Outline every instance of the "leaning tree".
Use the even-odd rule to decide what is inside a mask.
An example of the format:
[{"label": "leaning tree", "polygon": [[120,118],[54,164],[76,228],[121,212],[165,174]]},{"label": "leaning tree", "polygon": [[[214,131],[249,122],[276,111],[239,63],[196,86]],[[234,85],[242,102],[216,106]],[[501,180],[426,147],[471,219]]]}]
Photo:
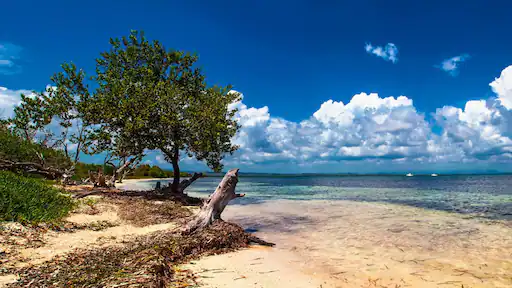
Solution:
[{"label": "leaning tree", "polygon": [[[72,175],[76,164],[79,160],[80,154],[87,149],[86,143],[90,126],[83,121],[83,101],[89,90],[84,83],[85,73],[72,64],[63,64],[63,72],[57,73],[51,77],[52,85],[48,85],[43,92],[34,92],[29,95],[21,94],[21,103],[14,110],[15,114],[13,118],[9,119],[9,123],[15,133],[26,141],[37,143],[43,147],[63,152],[66,160],[63,167],[60,162],[53,165],[46,163],[44,155],[39,156],[41,161],[28,163],[24,167],[25,172],[44,171],[54,171],[55,178],[66,178]],[[20,163],[13,163],[14,166]]]},{"label": "leaning tree", "polygon": [[128,37],[110,40],[111,47],[109,51],[103,52],[96,61],[96,73],[93,78],[99,88],[87,95],[87,106],[86,121],[100,127],[102,135],[127,135],[132,146],[152,150],[159,150],[173,167],[173,183],[163,191],[181,193],[194,180],[201,175],[196,173],[192,178],[180,182],[180,159],[185,155],[205,162],[214,172],[222,169],[221,161],[226,153],[232,153],[238,148],[230,142],[239,127],[233,117],[236,111],[228,108],[229,104],[239,100],[239,94],[230,92],[230,87],[207,86],[202,70],[195,66],[197,56],[182,52],[167,49],[158,41],[148,41],[141,32],[132,31]]},{"label": "leaning tree", "polygon": [[[26,141],[37,143],[42,147],[49,148],[43,151],[62,151],[65,157],[61,163],[49,163],[44,155],[37,155],[40,161],[24,162],[16,162],[8,163],[15,167],[21,167],[26,172],[53,176],[49,178],[62,178],[66,180],[72,176],[82,154],[96,154],[106,152],[110,158],[107,164],[117,163],[114,174],[107,183],[110,187],[120,175],[125,175],[125,170],[130,168],[142,158],[144,150],[130,140],[130,135],[121,133],[111,134],[105,133],[100,125],[96,125],[89,120],[88,114],[93,110],[89,104],[90,90],[88,86],[85,72],[79,69],[73,64],[63,63],[63,71],[55,74],[51,77],[52,85],[48,85],[43,92],[34,92],[29,95],[21,95],[21,104],[14,108],[15,116],[7,121],[15,133]],[[7,162],[3,161],[5,167]]]}]

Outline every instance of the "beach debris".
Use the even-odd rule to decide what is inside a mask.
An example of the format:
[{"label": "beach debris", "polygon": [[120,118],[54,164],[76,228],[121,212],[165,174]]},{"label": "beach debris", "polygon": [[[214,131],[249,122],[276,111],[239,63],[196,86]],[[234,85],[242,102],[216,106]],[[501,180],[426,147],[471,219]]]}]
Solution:
[{"label": "beach debris", "polygon": [[[213,223],[217,220],[221,220],[221,215],[225,208],[231,200],[245,196],[245,194],[239,194],[235,193],[236,186],[238,182],[238,168],[234,168],[227,172],[215,190],[204,203],[201,209],[191,222],[189,222],[182,232],[186,234],[190,234],[205,228]],[[265,246],[274,246],[274,243],[267,242],[257,237],[247,233],[247,236],[250,241]]]},{"label": "beach debris", "polygon": [[188,219],[188,217],[192,215],[191,211],[185,207],[173,201],[153,201],[144,199],[130,198],[119,200],[114,198],[106,201],[111,201],[119,206],[117,213],[121,219],[128,222],[133,225],[141,227],[150,225],[167,223],[175,221]]},{"label": "beach debris", "polygon": [[236,194],[235,189],[238,182],[238,173],[239,169],[235,168],[228,171],[223,178],[216,189],[204,203],[201,209],[194,219],[187,225],[186,232],[192,233],[196,230],[201,229],[212,224],[214,220],[221,219],[221,214],[230,201],[236,198],[245,196],[245,194]]}]

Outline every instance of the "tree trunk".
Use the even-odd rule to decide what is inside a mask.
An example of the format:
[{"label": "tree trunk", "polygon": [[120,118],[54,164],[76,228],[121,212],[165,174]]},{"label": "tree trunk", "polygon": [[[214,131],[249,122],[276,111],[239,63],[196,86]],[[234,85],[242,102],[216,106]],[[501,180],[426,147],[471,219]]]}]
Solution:
[{"label": "tree trunk", "polygon": [[162,190],[165,194],[171,193],[176,194],[180,194],[184,193],[184,190],[189,186],[196,180],[202,177],[203,177],[203,173],[195,173],[188,179],[186,179],[182,181],[178,185],[178,186],[177,190],[173,190],[173,186],[174,182],[169,185]]},{"label": "tree trunk", "polygon": [[114,187],[115,189],[116,176],[117,174],[115,170],[114,170],[113,174],[106,182],[106,187]]},{"label": "tree trunk", "polygon": [[97,178],[95,174],[91,171],[89,169],[88,174],[89,178],[85,181],[83,182],[87,182],[85,183],[89,182],[95,185],[96,183],[96,178]]},{"label": "tree trunk", "polygon": [[103,169],[101,168],[98,169],[97,181],[94,186],[97,187],[107,187],[105,176],[103,173]]},{"label": "tree trunk", "polygon": [[125,161],[118,169],[110,160],[105,162],[107,163],[105,164],[110,164],[113,168],[113,174],[111,179],[107,182],[107,186],[110,187],[115,187],[115,184],[118,179],[120,184],[125,175],[134,167],[131,167],[132,164],[137,163],[142,159],[143,155],[137,155],[130,159],[131,160]]},{"label": "tree trunk", "polygon": [[225,175],[214,193],[210,195],[210,196],[194,219],[186,226],[186,232],[190,233],[203,228],[213,223],[214,220],[221,219],[221,214],[229,202],[233,199],[245,196],[245,194],[235,194],[235,190],[238,179],[238,173],[239,169],[235,168],[228,171]]},{"label": "tree trunk", "polygon": [[171,192],[174,193],[179,193],[180,172],[180,167],[179,169],[178,161],[179,153],[177,149],[176,149],[172,159],[173,173],[173,182],[171,186]]},{"label": "tree trunk", "polygon": [[116,173],[117,177],[119,177],[119,179],[122,179],[125,175],[124,176],[125,171],[129,172],[133,167],[131,167],[131,165],[138,162],[142,157],[142,155],[136,155],[138,156],[134,156],[134,157],[127,161],[117,169],[115,173]]},{"label": "tree trunk", "polygon": [[118,180],[118,183],[122,183],[123,179],[127,177],[126,176],[130,173],[130,170],[125,170],[120,176]]}]

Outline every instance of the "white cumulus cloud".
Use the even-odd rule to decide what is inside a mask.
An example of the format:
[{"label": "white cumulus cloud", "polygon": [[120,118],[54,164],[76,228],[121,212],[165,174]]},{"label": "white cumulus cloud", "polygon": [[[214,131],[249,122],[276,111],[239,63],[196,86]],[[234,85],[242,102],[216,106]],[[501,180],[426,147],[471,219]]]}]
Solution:
[{"label": "white cumulus cloud", "polygon": [[[283,163],[295,165],[299,167],[321,165],[328,163],[353,163],[358,162],[400,164],[407,164],[413,167],[417,163],[435,165],[444,164],[461,167],[466,163],[477,165],[483,161],[511,161],[512,153],[512,111],[510,105],[512,65],[504,70],[501,75],[490,84],[497,96],[490,99],[468,101],[463,108],[448,106],[437,109],[430,121],[416,109],[411,98],[406,96],[390,97],[383,97],[375,93],[362,93],[354,95],[347,103],[330,99],[323,103],[309,118],[299,122],[295,122],[272,116],[268,107],[256,108],[247,106],[241,102],[234,104],[240,109],[237,114],[242,127],[235,139],[241,147],[234,157],[228,158],[228,163],[234,165],[253,165]],[[433,132],[434,124],[442,128],[438,134]]]},{"label": "white cumulus cloud", "polygon": [[500,77],[495,79],[490,85],[492,89],[497,95],[498,99],[504,107],[508,109],[512,109],[512,65],[502,70]]},{"label": "white cumulus cloud", "polygon": [[374,46],[370,43],[365,44],[365,51],[369,53],[388,61],[395,63],[398,61],[398,49],[395,44],[391,43],[386,44],[384,47],[380,46]]},{"label": "white cumulus cloud", "polygon": [[250,121],[251,125],[243,125],[249,121],[238,116],[242,127],[236,138],[236,143],[240,145],[241,149],[237,154],[240,160],[246,162],[253,160],[259,163],[267,162],[292,162],[301,164],[305,162],[349,160],[417,158],[427,154],[428,142],[432,137],[428,124],[422,114],[418,113],[412,104],[412,100],[404,96],[380,98],[376,93],[361,93],[356,95],[346,104],[340,101],[329,100],[323,103],[317,111],[309,118],[298,123],[275,117],[271,117],[267,107],[257,109],[253,108],[248,108],[243,104],[237,104],[241,109],[237,114],[241,115],[254,114],[257,121]]},{"label": "white cumulus cloud", "polygon": [[13,110],[15,106],[19,105],[21,100],[21,94],[32,95],[32,91],[26,90],[11,90],[5,87],[0,87],[0,119],[5,119],[14,116]]}]

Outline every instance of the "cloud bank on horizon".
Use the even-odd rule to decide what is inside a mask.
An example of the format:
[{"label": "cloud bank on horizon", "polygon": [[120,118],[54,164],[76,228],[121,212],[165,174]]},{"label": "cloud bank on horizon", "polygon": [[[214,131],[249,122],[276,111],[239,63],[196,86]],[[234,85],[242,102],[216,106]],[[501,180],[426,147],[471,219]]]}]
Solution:
[{"label": "cloud bank on horizon", "polygon": [[[412,99],[406,96],[390,97],[382,97],[375,93],[361,93],[354,95],[348,103],[332,100],[322,103],[317,111],[307,119],[295,122],[271,115],[268,106],[259,108],[249,107],[241,101],[230,105],[230,109],[238,108],[236,116],[242,127],[232,141],[241,147],[233,156],[228,156],[224,162],[227,166],[238,166],[246,170],[263,171],[293,167],[298,171],[311,171],[318,172],[319,167],[338,167],[340,163],[362,166],[358,171],[382,171],[383,168],[402,167],[435,166],[444,165],[461,168],[465,166],[480,167],[489,167],[489,163],[509,165],[512,161],[512,75],[512,65],[504,69],[499,77],[489,84],[495,96],[489,99],[467,101],[464,107],[443,106],[431,114],[431,121],[414,107]],[[7,117],[11,115],[13,107],[19,104],[19,93],[31,93],[24,90],[13,91],[0,86],[0,116]],[[188,167],[206,168],[191,158],[185,158],[181,161]],[[155,165],[166,163],[160,155],[153,153],[149,155]],[[435,132],[434,127],[441,127],[440,132]],[[337,169],[329,172],[341,172]]]}]

